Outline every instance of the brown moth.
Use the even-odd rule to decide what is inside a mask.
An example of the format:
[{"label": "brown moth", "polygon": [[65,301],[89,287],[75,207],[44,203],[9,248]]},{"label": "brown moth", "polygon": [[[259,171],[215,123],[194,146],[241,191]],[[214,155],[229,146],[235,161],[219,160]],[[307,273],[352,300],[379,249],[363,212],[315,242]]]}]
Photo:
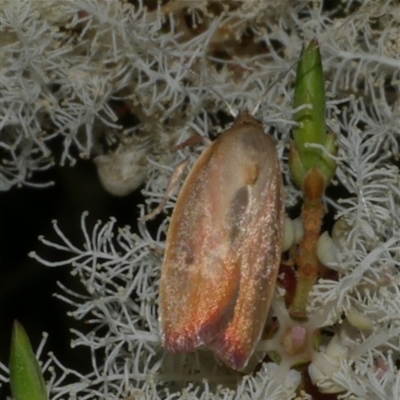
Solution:
[{"label": "brown moth", "polygon": [[[241,111],[235,120],[231,128],[223,132],[203,153],[192,168],[180,192],[170,223],[161,275],[160,290],[160,324],[162,345],[170,352],[189,352],[205,344],[230,368],[241,370],[245,367],[259,340],[268,314],[281,258],[284,213],[283,184],[274,140],[264,133],[261,123],[246,111]],[[150,219],[160,212],[165,203],[165,198],[154,211],[141,219]],[[340,30],[354,16],[350,15],[334,30]],[[173,175],[168,192],[176,185],[178,173]],[[208,88],[223,100],[213,88]],[[273,87],[279,78],[266,89]],[[330,32],[325,39],[333,37]],[[297,65],[297,61],[287,71]]]},{"label": "brown moth", "polygon": [[201,345],[206,345],[229,367],[240,371],[245,367],[259,340],[266,320],[275,286],[281,255],[284,209],[282,180],[276,148],[273,139],[265,134],[261,123],[246,111],[241,111],[230,128],[223,132],[202,154],[193,167],[183,185],[171,218],[162,268],[160,288],[160,319],[162,344],[170,352],[185,352],[192,351]]}]

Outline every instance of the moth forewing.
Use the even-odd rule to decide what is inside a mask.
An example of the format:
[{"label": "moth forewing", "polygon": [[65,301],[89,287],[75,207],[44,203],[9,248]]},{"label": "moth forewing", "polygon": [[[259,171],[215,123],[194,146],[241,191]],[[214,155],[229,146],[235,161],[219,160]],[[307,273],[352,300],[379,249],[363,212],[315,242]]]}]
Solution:
[{"label": "moth forewing", "polygon": [[[214,352],[225,364],[234,369],[240,370],[245,367],[262,333],[270,306],[280,262],[284,212],[283,201],[283,186],[277,157],[274,144],[270,138],[266,137],[269,141],[268,150],[264,149],[264,154],[269,157],[260,170],[255,183],[250,190],[249,203],[246,212],[246,222],[243,228],[242,241],[240,247],[240,280],[239,291],[234,310],[234,314],[226,329],[220,332],[209,345]],[[261,145],[258,151],[263,152]]]},{"label": "moth forewing", "polygon": [[196,162],[184,183],[173,212],[168,233],[160,286],[160,316],[162,342],[166,349],[173,352],[190,351],[202,344],[208,345],[225,364],[235,369],[241,369],[245,366],[259,339],[265,322],[274,288],[280,259],[283,223],[283,185],[275,145],[272,139],[264,134],[261,123],[244,110],[239,114],[231,128],[225,131],[207,148]]},{"label": "moth forewing", "polygon": [[183,185],[173,212],[167,238],[166,248],[162,270],[160,289],[160,315],[163,345],[170,351],[190,351],[212,338],[225,325],[232,315],[240,278],[239,264],[227,241],[228,231],[225,223],[226,215],[224,196],[219,195],[220,180],[222,171],[218,171],[216,159],[219,145],[218,139],[206,149],[195,164]]}]

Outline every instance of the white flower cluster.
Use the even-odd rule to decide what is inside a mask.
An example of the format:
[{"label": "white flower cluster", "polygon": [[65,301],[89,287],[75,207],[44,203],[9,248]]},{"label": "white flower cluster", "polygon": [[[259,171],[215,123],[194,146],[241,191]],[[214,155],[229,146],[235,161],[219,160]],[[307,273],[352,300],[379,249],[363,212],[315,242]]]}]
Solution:
[{"label": "white flower cluster", "polygon": [[[326,83],[328,127],[336,133],[339,146],[336,185],[341,184],[340,194],[330,189],[324,203],[337,220],[332,236],[335,258],[328,266],[338,272],[337,280],[320,280],[313,289],[306,324],[292,322],[278,294],[271,307],[285,333],[259,345],[266,350],[278,350],[282,343],[277,339],[289,334],[306,340],[310,377],[322,393],[337,393],[345,399],[400,399],[400,202],[399,144],[400,108],[399,92],[400,72],[399,10],[395,0],[347,1],[331,10],[323,8],[322,2],[249,0],[220,2],[172,0],[156,6],[153,1],[137,0],[134,6],[122,0],[3,0],[0,20],[2,35],[1,70],[1,146],[0,189],[5,190],[17,184],[35,184],[30,175],[54,164],[51,143],[58,138],[64,143],[59,162],[72,162],[76,156],[95,157],[103,185],[114,194],[125,194],[146,181],[145,195],[153,208],[161,201],[172,167],[189,155],[194,160],[196,152],[188,148],[171,155],[170,148],[196,133],[204,137],[218,130],[222,114],[227,114],[224,100],[236,108],[253,107],[262,99],[260,116],[266,131],[275,136],[285,178],[286,206],[295,204],[300,196],[289,178],[287,154],[293,111],[294,66],[305,40],[319,39]],[[83,296],[61,285],[59,298],[72,306],[71,317],[87,320],[94,327],[88,336],[76,331],[73,346],[86,346],[91,350],[93,370],[87,377],[63,367],[52,354],[44,366],[50,399],[243,399],[272,399],[311,398],[297,390],[302,376],[291,367],[301,360],[280,352],[280,364],[264,363],[257,372],[246,376],[223,368],[207,349],[192,354],[172,355],[164,353],[159,341],[157,315],[158,284],[167,220],[162,223],[154,239],[143,224],[139,224],[140,236],[132,234],[129,227],[119,228],[116,220],[97,224],[89,233],[83,215],[81,224],[85,239],[83,246],[72,243],[54,223],[60,242],[41,241],[60,252],[61,261],[46,260],[32,253],[40,263],[52,267],[69,265],[88,293]],[[120,125],[112,101],[122,102],[140,121],[129,129]],[[104,137],[118,142],[117,151],[109,152],[100,145]],[[322,329],[319,348],[310,338],[316,329]],[[165,207],[170,210],[175,202],[171,198]],[[64,383],[72,375],[77,383]]]}]

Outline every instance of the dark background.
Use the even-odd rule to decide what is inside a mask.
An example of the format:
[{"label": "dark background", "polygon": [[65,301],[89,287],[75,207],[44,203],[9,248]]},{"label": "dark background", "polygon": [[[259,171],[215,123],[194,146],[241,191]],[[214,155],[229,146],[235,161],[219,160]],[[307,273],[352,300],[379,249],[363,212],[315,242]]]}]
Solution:
[{"label": "dark background", "polygon": [[[79,347],[71,350],[70,345],[71,336],[70,329],[75,328],[84,333],[88,329],[82,321],[78,322],[65,314],[72,309],[71,306],[53,297],[54,292],[62,293],[55,283],[59,281],[76,292],[83,292],[79,279],[70,275],[71,267],[67,266],[51,268],[42,265],[27,255],[33,250],[47,260],[62,260],[62,254],[45,246],[37,240],[39,235],[44,235],[46,239],[57,241],[51,220],[57,219],[60,229],[73,244],[80,246],[84,242],[79,220],[83,211],[88,210],[87,226],[89,233],[98,219],[106,222],[110,216],[116,217],[118,226],[130,225],[135,230],[138,209],[137,204],[144,202],[139,190],[123,198],[111,196],[102,187],[98,179],[95,165],[90,161],[79,161],[74,167],[56,167],[45,173],[40,173],[32,177],[35,182],[52,180],[56,184],[49,188],[39,189],[26,187],[14,188],[6,192],[0,192],[0,360],[8,366],[12,324],[15,318],[23,325],[29,336],[34,352],[41,341],[43,331],[50,333],[43,353],[52,352],[66,366],[84,373],[90,370],[89,350]],[[5,384],[0,392],[0,397],[9,392]]]}]

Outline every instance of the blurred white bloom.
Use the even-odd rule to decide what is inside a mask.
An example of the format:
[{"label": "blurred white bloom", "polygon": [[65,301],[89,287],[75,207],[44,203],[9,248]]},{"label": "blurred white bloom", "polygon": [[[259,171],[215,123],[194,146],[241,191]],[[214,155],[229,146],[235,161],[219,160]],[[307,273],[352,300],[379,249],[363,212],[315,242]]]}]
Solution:
[{"label": "blurred white bloom", "polygon": [[324,351],[316,355],[309,367],[309,372],[312,379],[319,387],[322,393],[332,393],[345,392],[346,395],[358,400],[365,399],[398,399],[400,395],[400,382],[398,371],[394,364],[393,351],[382,352],[378,348],[391,348],[390,343],[398,338],[400,334],[400,327],[371,335],[368,339],[358,334],[356,330],[345,323],[338,334],[333,337]]},{"label": "blurred white bloom", "polygon": [[143,147],[147,147],[143,144],[141,144],[136,141],[129,140],[124,143],[120,143],[117,149],[113,152],[96,156],[93,160],[97,167],[100,180],[104,188],[110,193],[117,196],[123,196],[128,194],[139,187],[144,182],[146,175],[146,170],[145,166],[147,162],[144,155]]},{"label": "blurred white bloom", "polygon": [[338,258],[339,248],[335,244],[333,240],[329,235],[329,233],[325,231],[320,235],[317,245],[317,255],[320,262],[326,266],[332,269],[336,270],[341,271],[341,269]]}]

